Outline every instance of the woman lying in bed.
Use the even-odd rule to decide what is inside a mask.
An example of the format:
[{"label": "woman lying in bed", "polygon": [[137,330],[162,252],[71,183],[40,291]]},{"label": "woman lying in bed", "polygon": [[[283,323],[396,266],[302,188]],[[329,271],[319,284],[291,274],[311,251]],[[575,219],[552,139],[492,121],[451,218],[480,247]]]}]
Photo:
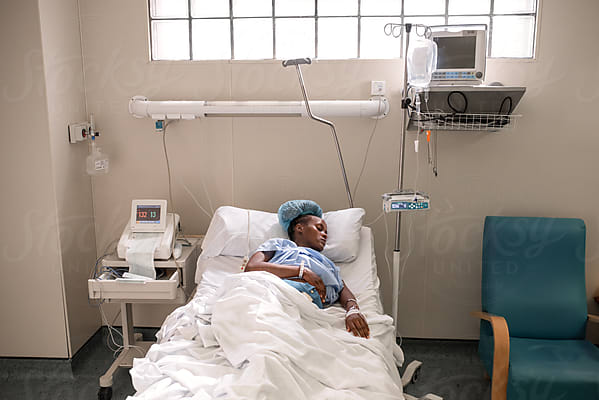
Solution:
[{"label": "woman lying in bed", "polygon": [[320,253],[324,248],[327,238],[327,224],[322,218],[322,210],[315,202],[307,200],[295,200],[284,203],[279,209],[279,222],[288,233],[290,240],[284,239],[271,239],[259,246],[246,265],[245,271],[267,271],[283,279],[301,292],[306,293],[318,307],[323,308],[339,301],[346,311],[345,322],[347,330],[357,336],[369,338],[369,328],[365,317],[361,314],[355,297],[339,276],[339,268],[330,260]]}]

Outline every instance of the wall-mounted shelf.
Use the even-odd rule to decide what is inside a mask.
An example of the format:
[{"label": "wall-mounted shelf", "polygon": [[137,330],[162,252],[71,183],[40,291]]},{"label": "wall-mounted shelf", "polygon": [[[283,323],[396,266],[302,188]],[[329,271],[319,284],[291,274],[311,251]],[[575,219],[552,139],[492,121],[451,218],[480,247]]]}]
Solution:
[{"label": "wall-mounted shelf", "polygon": [[410,119],[413,125],[419,129],[424,130],[463,131],[483,131],[494,132],[514,128],[517,120],[522,115],[502,115],[489,113],[485,114],[463,113],[427,112],[419,112],[421,113],[411,112]]},{"label": "wall-mounted shelf", "polygon": [[[525,87],[474,85],[443,85],[441,86],[432,86],[426,89],[416,89],[411,97],[412,101],[407,128],[409,130],[423,129],[428,130],[461,131],[498,131],[512,128],[520,115],[512,114],[525,92]],[[415,96],[419,96],[420,103],[418,112],[414,110]]]}]

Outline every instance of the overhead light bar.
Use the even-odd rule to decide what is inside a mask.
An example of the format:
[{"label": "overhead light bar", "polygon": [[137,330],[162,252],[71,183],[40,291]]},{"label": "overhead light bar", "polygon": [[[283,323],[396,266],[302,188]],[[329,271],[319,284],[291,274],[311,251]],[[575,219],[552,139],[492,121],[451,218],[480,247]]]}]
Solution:
[{"label": "overhead light bar", "polygon": [[[138,118],[151,118],[155,120],[172,119],[191,119],[207,117],[308,117],[304,101],[172,101],[151,101],[143,96],[135,96],[129,102],[129,113]],[[314,113],[324,117],[360,117],[383,118],[389,113],[389,104],[387,99],[383,97],[376,97],[368,100],[310,100],[310,107]]]}]

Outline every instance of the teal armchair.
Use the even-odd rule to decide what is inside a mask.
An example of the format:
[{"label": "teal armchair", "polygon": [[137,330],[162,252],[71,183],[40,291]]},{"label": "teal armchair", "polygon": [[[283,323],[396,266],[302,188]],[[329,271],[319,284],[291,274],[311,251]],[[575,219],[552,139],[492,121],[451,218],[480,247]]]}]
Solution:
[{"label": "teal armchair", "polygon": [[485,218],[482,258],[482,312],[474,312],[474,316],[481,318],[479,354],[492,380],[492,400],[599,400],[599,349],[585,339],[586,325],[589,320],[597,322],[599,318],[587,315],[587,301],[585,281],[585,224],[581,219],[513,217],[490,217]]}]

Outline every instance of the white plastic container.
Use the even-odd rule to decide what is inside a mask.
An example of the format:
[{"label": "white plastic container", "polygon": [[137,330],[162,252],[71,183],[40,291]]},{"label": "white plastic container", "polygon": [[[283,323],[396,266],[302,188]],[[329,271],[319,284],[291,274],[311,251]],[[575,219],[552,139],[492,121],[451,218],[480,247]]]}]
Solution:
[{"label": "white plastic container", "polygon": [[418,87],[427,87],[430,83],[434,69],[435,69],[437,60],[437,46],[434,41],[413,35],[414,39],[410,41],[407,57],[408,81],[410,85]]}]

